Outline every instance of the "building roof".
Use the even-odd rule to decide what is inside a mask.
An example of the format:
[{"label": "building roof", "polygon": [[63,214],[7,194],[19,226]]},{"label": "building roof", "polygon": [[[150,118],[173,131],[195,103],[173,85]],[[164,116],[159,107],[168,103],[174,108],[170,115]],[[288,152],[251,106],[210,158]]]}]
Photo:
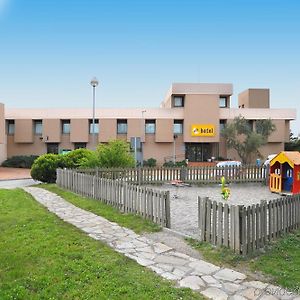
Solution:
[{"label": "building roof", "polygon": [[283,151],[281,152],[271,160],[270,165],[271,166],[272,166],[277,162],[281,163],[279,164],[288,163],[293,169],[294,165],[300,165],[300,152],[296,151]]}]

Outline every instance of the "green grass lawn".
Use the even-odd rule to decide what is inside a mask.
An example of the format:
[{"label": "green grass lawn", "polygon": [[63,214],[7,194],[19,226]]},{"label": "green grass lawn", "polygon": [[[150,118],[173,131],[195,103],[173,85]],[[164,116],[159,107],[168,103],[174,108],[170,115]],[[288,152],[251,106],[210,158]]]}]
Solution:
[{"label": "green grass lawn", "polygon": [[29,194],[19,190],[0,190],[0,299],[128,299],[203,299],[201,295],[194,293],[188,289],[177,289],[169,282],[124,256],[114,251],[103,243],[93,240],[71,225],[64,222],[41,206]]},{"label": "green grass lawn", "polygon": [[51,192],[55,193],[76,206],[86,210],[94,213],[120,225],[131,229],[137,233],[150,232],[156,232],[161,230],[160,226],[154,223],[139,216],[131,214],[126,214],[119,211],[115,208],[111,206],[94,199],[83,197],[74,193],[60,188],[54,184],[43,184],[36,186],[46,189]]},{"label": "green grass lawn", "polygon": [[256,255],[245,257],[235,254],[230,249],[222,247],[223,248],[217,248],[207,243],[200,243],[194,240],[190,239],[188,241],[193,247],[200,251],[200,252],[206,260],[218,265],[236,268],[241,271],[245,270],[249,270],[253,272],[259,272],[266,275],[275,284],[280,285],[293,291],[297,291],[300,295],[300,229],[292,234],[290,234],[270,244],[264,253],[256,253]]}]

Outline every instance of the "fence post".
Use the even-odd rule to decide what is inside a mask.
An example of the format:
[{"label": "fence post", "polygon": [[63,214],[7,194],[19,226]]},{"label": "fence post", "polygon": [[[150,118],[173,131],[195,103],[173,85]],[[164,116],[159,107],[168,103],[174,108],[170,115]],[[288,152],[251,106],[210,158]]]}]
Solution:
[{"label": "fence post", "polygon": [[167,228],[171,228],[171,222],[170,205],[170,192],[168,191],[166,192],[165,193],[165,212],[166,222],[166,226]]},{"label": "fence post", "polygon": [[187,167],[183,166],[182,166],[180,170],[180,180],[182,181],[186,181],[187,173]]},{"label": "fence post", "polygon": [[141,174],[142,176],[141,172],[142,174],[141,169],[141,167],[138,167],[137,171],[138,179],[137,177],[138,181],[137,179],[138,183],[139,187],[140,186],[142,181]]}]

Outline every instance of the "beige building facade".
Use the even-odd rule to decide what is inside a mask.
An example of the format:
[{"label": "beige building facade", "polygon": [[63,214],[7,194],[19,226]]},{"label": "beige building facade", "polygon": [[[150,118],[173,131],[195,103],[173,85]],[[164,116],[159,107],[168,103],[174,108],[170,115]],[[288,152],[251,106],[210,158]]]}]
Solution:
[{"label": "beige building facade", "polygon": [[227,149],[225,141],[220,135],[221,128],[236,117],[241,115],[251,122],[254,129],[256,120],[265,119],[271,119],[276,126],[276,130],[269,138],[268,143],[260,149],[264,156],[284,150],[284,143],[289,140],[290,126],[290,121],[296,119],[296,109],[270,109],[270,93],[268,89],[249,89],[239,94],[238,101],[238,108],[231,108],[231,98],[233,91],[232,84],[204,84],[198,83],[192,84],[176,83],[171,86],[160,108],[130,109],[96,109],[95,114],[96,118],[94,132],[92,124],[92,109],[28,109],[8,108],[0,103],[0,162],[9,157],[20,155],[40,155],[46,153],[59,153],[83,147],[94,149],[97,143],[104,143],[114,139],[122,139],[131,143],[132,148],[136,148],[136,157],[140,160],[155,158],[159,164],[172,160],[180,161],[186,159],[190,162],[204,162],[221,158],[238,160],[239,158],[235,151]]}]

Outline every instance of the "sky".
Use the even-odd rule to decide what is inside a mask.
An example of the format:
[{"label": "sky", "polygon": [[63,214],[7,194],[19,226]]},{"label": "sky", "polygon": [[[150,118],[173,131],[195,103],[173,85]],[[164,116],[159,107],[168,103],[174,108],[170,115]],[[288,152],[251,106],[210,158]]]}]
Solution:
[{"label": "sky", "polygon": [[[300,64],[300,1],[294,0],[184,0],[104,0],[0,0],[0,101],[9,107],[92,107],[92,89],[89,83],[95,75],[100,81],[96,95],[96,107],[158,107],[172,82],[232,83],[234,88],[233,106],[237,106],[237,94],[248,88],[271,88],[271,108],[299,108]],[[300,131],[300,120],[292,123],[292,132],[297,135]]]}]

